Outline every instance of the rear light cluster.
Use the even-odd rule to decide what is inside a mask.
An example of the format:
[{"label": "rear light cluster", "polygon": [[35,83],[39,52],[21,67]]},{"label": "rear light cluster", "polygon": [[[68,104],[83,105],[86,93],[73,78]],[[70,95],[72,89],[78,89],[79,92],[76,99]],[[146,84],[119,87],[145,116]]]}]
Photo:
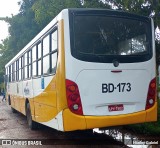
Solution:
[{"label": "rear light cluster", "polygon": [[146,105],[146,109],[145,107],[146,110],[152,107],[156,101],[156,78],[152,79],[149,85],[148,93],[147,98]]},{"label": "rear light cluster", "polygon": [[82,107],[81,100],[78,87],[76,83],[70,80],[67,80],[66,78],[66,91],[68,106],[70,110],[74,113],[79,115],[83,115],[83,111]]}]

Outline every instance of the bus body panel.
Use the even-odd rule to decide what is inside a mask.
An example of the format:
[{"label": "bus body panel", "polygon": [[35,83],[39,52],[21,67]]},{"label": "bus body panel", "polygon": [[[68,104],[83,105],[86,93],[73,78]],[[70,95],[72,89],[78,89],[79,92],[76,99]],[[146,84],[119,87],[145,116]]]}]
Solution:
[{"label": "bus body panel", "polygon": [[[147,78],[149,77],[148,73],[144,70],[123,70],[122,68],[122,72],[118,73],[116,73],[110,72],[113,70],[85,70],[81,71],[76,80],[77,85],[78,85],[81,96],[82,105],[83,107],[83,111],[84,115],[110,115],[125,114],[132,113],[140,111],[145,110],[145,104],[147,96],[146,95],[148,91],[149,81]],[[112,109],[108,109],[110,105],[120,105],[118,104],[124,105],[117,111],[112,111]]]},{"label": "bus body panel", "polygon": [[[64,110],[63,116],[64,120],[64,131],[70,131],[80,129],[78,130],[87,129],[98,128],[105,127],[121,125],[133,124],[147,122],[152,121],[156,121],[157,119],[157,115],[155,114],[157,111],[157,101],[154,106],[151,109],[147,110],[147,119],[146,116],[146,111],[143,111],[129,114],[123,115],[102,116],[81,116],[74,114],[68,109]],[[153,118],[150,121],[149,116]]]},{"label": "bus body panel", "polygon": [[20,111],[25,115],[26,115],[25,106],[25,101],[23,92],[24,92],[23,86],[23,82],[21,81],[17,83],[17,87],[19,94],[18,92],[17,97],[19,97],[20,101]]},{"label": "bus body panel", "polygon": [[61,17],[63,16],[63,19],[60,19],[59,23],[58,24],[58,40],[62,42],[59,42],[58,47],[59,51],[58,52],[57,71],[56,70],[57,77],[56,82],[57,80],[57,109],[58,113],[65,109],[66,108],[68,108],[67,104],[66,95],[66,81],[65,83],[66,77],[66,70],[65,51],[66,50],[65,43],[65,38],[64,27],[66,24],[65,18],[64,15],[66,16],[67,15],[66,12],[68,10],[64,10],[63,15]]}]

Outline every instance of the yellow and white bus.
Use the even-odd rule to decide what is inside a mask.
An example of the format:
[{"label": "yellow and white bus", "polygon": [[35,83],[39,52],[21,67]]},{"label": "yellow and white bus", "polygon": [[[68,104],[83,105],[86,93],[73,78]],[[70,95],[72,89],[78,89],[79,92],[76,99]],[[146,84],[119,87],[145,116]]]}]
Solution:
[{"label": "yellow and white bus", "polygon": [[31,129],[36,128],[37,122],[61,131],[66,131],[81,130],[121,125],[148,122],[157,120],[156,75],[154,33],[154,29],[153,20],[150,18],[124,12],[119,11],[95,9],[64,9],[29,43],[5,66],[7,79],[7,100],[13,111],[18,111],[27,116],[28,123]]}]

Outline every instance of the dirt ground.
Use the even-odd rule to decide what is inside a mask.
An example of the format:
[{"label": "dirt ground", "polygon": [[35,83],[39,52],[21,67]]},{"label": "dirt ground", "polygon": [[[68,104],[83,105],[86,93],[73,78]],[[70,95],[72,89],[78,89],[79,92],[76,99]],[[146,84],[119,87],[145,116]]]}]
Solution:
[{"label": "dirt ground", "polygon": [[104,134],[100,134],[91,132],[85,132],[81,131],[77,132],[69,132],[65,133],[54,130],[54,129],[42,126],[40,129],[36,130],[30,130],[27,124],[26,117],[23,115],[19,113],[12,113],[10,106],[7,105],[7,103],[2,101],[2,97],[0,97],[0,147],[6,147],[11,144],[15,147],[22,145],[23,148],[25,144],[26,145],[41,145],[47,147],[50,145],[58,147],[88,147],[88,146],[95,147],[110,147],[108,148],[116,147],[114,148],[121,147],[126,147],[120,142],[116,141],[111,137]]}]

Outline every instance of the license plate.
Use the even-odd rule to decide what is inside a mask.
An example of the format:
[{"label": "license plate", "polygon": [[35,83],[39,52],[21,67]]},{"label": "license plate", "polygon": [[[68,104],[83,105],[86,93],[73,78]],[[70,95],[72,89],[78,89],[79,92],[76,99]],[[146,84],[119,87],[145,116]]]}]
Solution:
[{"label": "license plate", "polygon": [[109,105],[108,108],[109,112],[116,111],[123,111],[124,109],[124,108],[123,104],[118,104],[116,105]]}]

